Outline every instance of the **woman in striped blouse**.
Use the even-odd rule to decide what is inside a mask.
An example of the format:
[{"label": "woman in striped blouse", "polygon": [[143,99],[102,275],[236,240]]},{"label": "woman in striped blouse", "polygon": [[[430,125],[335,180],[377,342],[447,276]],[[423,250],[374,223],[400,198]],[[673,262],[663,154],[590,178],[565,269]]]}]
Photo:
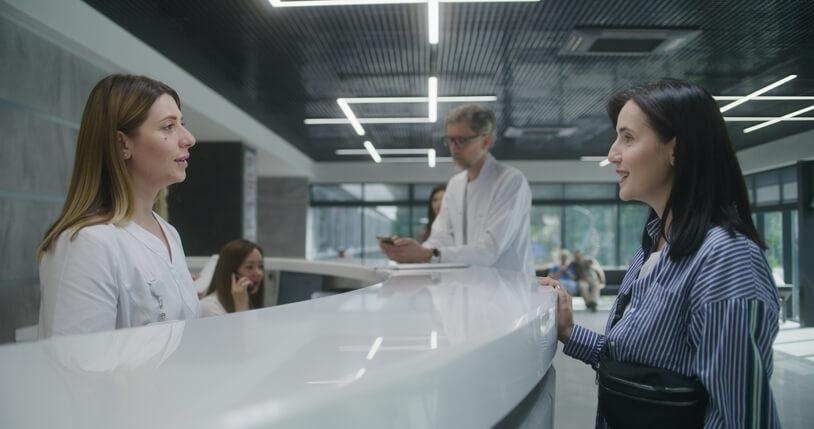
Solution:
[{"label": "woman in striped blouse", "polygon": [[[771,428],[780,426],[769,382],[773,367],[772,344],[778,330],[778,297],[773,277],[763,252],[765,248],[752,222],[744,179],[717,103],[705,89],[688,82],[666,79],[620,91],[609,101],[607,110],[618,134],[607,155],[619,176],[620,199],[642,201],[652,208],[642,236],[642,245],[633,256],[603,336],[573,323],[570,295],[550,279],[540,279],[542,285],[554,285],[558,293],[557,333],[565,354],[597,367],[602,353],[608,353],[612,359],[671,370],[700,380],[709,395],[704,422],[704,428]],[[597,417],[597,427],[608,426],[600,412]],[[622,297],[630,297],[629,303],[623,308]]]}]

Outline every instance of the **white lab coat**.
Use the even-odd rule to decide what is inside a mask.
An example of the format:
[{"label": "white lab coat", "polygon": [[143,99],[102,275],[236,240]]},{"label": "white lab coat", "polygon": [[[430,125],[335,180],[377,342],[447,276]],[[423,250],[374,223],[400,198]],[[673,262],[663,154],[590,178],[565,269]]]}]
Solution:
[{"label": "white lab coat", "polygon": [[41,303],[39,323],[39,334],[41,338],[59,335],[86,333],[138,326],[169,320],[184,320],[196,318],[199,314],[199,304],[178,232],[154,213],[169,242],[172,254],[171,259],[166,247],[160,239],[133,222],[122,228],[109,224],[89,226],[81,229],[73,241],[67,231],[61,234],[50,251],[43,256],[40,265]]},{"label": "white lab coat", "polygon": [[[483,167],[477,178],[468,184],[467,172],[463,171],[452,177],[448,183],[440,212],[433,224],[430,236],[423,246],[429,248],[438,248],[441,254],[441,262],[459,262],[511,270],[534,275],[534,267],[530,241],[530,224],[531,192],[527,180],[520,171],[512,167],[500,164],[489,153]],[[466,190],[467,244],[463,242],[464,194]]]}]

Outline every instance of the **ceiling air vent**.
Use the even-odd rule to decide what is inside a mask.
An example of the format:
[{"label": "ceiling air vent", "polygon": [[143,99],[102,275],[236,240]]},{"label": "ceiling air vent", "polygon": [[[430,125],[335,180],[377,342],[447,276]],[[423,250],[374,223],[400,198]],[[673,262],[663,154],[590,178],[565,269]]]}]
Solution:
[{"label": "ceiling air vent", "polygon": [[572,32],[560,53],[566,55],[644,55],[669,53],[683,46],[700,34],[700,30],[681,28],[577,28]]}]

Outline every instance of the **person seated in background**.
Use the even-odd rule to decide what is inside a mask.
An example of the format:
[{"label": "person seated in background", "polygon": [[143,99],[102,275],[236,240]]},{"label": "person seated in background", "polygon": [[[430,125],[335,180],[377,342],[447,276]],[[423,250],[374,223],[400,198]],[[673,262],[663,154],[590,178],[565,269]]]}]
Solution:
[{"label": "person seated in background", "polygon": [[554,263],[549,270],[549,277],[558,280],[562,286],[566,288],[570,294],[575,295],[578,293],[578,286],[576,281],[577,275],[574,265],[570,261],[570,252],[566,249],[562,249],[559,254],[559,264]]},{"label": "person seated in background", "polygon": [[264,281],[265,275],[262,249],[256,244],[246,240],[238,239],[227,243],[221,250],[218,257],[212,280],[204,298],[200,301],[202,317],[214,316],[264,307]]},{"label": "person seated in background", "polygon": [[430,194],[427,210],[427,224],[423,226],[420,235],[420,241],[423,242],[428,239],[432,230],[432,226],[440,211],[442,206],[442,202],[445,194],[446,187],[445,183],[434,187]]},{"label": "person seated in background", "polygon": [[39,337],[96,332],[139,326],[164,321],[198,318],[199,305],[179,235],[175,229],[153,210],[165,187],[185,180],[190,148],[195,144],[195,138],[185,127],[178,94],[164,83],[142,76],[114,74],[102,79],[91,91],[85,106],[78,132],[73,172],[61,216],[48,230],[38,249],[41,296],[39,322]]},{"label": "person seated in background", "polygon": [[572,264],[576,275],[575,279],[578,287],[580,296],[585,300],[586,307],[592,312],[596,312],[599,298],[599,290],[605,286],[605,275],[603,270],[598,262],[591,258],[585,258],[580,250],[574,250],[574,260]]}]

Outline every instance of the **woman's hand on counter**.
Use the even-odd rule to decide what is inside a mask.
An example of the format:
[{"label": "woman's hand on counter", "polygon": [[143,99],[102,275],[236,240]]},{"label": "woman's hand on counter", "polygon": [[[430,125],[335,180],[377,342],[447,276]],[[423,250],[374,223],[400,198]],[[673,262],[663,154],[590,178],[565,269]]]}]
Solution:
[{"label": "woman's hand on counter", "polygon": [[574,327],[573,316],[573,310],[571,297],[567,290],[555,279],[550,277],[538,277],[538,285],[545,287],[553,287],[557,294],[557,333],[559,341],[565,344],[569,340]]}]

